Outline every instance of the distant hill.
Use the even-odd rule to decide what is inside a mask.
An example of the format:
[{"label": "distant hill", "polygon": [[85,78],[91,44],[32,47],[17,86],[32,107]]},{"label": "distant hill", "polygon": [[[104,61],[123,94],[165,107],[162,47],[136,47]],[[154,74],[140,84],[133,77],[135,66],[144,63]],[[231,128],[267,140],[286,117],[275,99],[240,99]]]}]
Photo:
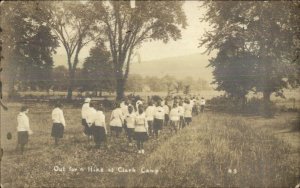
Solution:
[{"label": "distant hill", "polygon": [[[184,78],[188,76],[192,76],[194,78],[198,78],[200,77],[210,82],[212,81],[212,68],[210,67],[207,68],[208,63],[208,56],[199,53],[195,54],[182,56],[159,59],[147,61],[143,61],[143,59],[141,63],[136,62],[132,62],[131,67],[130,74],[139,74],[145,76],[156,76],[161,77],[165,75],[175,76],[179,78]],[[63,65],[67,67],[66,58],[62,55],[55,54],[54,57],[55,66]],[[82,67],[82,63],[85,58],[80,58],[80,63],[78,67]]]},{"label": "distant hill", "polygon": [[198,53],[196,54],[186,55],[184,56],[172,57],[154,60],[148,61],[142,61],[141,63],[133,62],[131,66],[131,73],[144,75],[151,76],[158,76],[160,77],[168,74],[169,75],[176,76],[179,78],[183,78],[189,76],[196,78],[200,77],[208,81],[212,81],[212,67],[205,67],[209,64],[208,58],[210,57]]}]

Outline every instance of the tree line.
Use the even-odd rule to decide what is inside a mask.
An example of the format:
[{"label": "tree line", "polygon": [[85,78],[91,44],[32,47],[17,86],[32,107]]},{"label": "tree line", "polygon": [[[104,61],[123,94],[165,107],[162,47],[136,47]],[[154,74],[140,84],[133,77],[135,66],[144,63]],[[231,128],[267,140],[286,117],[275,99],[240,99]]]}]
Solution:
[{"label": "tree line", "polygon": [[[86,2],[80,1],[67,1],[53,2],[49,1],[37,2],[32,1],[28,2],[16,1],[18,2],[6,2],[1,7],[2,22],[0,26],[4,29],[1,35],[4,58],[2,65],[4,69],[3,76],[4,83],[7,83],[8,91],[9,95],[12,95],[17,81],[46,81],[53,67],[53,62],[52,55],[55,53],[58,46],[64,47],[67,58],[66,63],[68,70],[68,79],[65,83],[68,87],[67,99],[72,99],[72,95],[75,85],[76,76],[79,61],[79,57],[81,50],[91,43],[98,44],[106,44],[111,55],[110,62],[115,80],[115,88],[117,95],[117,99],[123,98],[126,84],[129,74],[132,55],[145,41],[156,40],[161,40],[166,43],[170,40],[176,40],[181,38],[181,29],[186,27],[186,18],[182,7],[184,2],[146,1],[136,1],[136,8],[130,8],[130,1],[90,1]],[[87,73],[86,77],[91,77]]]}]

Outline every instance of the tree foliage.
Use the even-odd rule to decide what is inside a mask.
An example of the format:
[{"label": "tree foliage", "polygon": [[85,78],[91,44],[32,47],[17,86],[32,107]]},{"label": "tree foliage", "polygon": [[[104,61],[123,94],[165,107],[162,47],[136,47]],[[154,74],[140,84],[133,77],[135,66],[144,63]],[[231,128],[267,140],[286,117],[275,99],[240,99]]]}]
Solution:
[{"label": "tree foliage", "polygon": [[283,96],[283,89],[291,86],[296,87],[299,83],[298,75],[299,73],[299,26],[299,10],[300,12],[299,2],[294,1],[288,2],[223,2],[209,1],[202,4],[207,10],[205,16],[202,20],[210,23],[212,27],[211,31],[205,33],[200,42],[200,46],[206,46],[208,54],[214,50],[218,51],[216,58],[211,59],[210,66],[215,67],[214,76],[219,90],[224,90],[234,96],[244,97],[250,90],[263,93],[265,100],[269,100],[272,93]]},{"label": "tree foliage", "polygon": [[3,33],[1,35],[1,39],[3,43],[3,51],[4,57],[3,64],[5,85],[7,84],[9,92],[9,96],[13,94],[14,87],[18,84],[25,88],[29,87],[33,89],[37,87],[46,89],[46,88],[50,87],[49,82],[51,79],[51,74],[53,63],[52,54],[55,53],[55,49],[58,45],[56,37],[51,33],[50,28],[37,18],[41,15],[36,9],[36,4],[33,2],[6,2],[1,7],[1,15],[3,15],[2,22]]},{"label": "tree foliage", "polygon": [[103,43],[98,43],[95,47],[90,50],[90,55],[86,58],[84,63],[83,66],[81,82],[84,90],[95,91],[100,91],[100,92],[104,90],[109,91],[113,90],[115,85],[115,80],[113,72],[113,67],[112,65],[110,52],[108,51]]},{"label": "tree foliage", "polygon": [[148,40],[160,40],[167,42],[171,39],[175,40],[181,38],[181,32],[179,27],[185,28],[186,24],[186,18],[182,8],[183,2],[177,1],[168,2],[164,1],[136,1],[136,8],[131,8],[129,2],[125,1],[104,1],[98,2],[92,2],[94,9],[93,11],[97,19],[99,25],[100,25],[104,28],[106,37],[109,42],[109,45],[112,56],[112,60],[114,67],[114,72],[117,82],[116,87],[118,100],[124,96],[124,91],[130,68],[130,64],[133,52],[144,42]]}]

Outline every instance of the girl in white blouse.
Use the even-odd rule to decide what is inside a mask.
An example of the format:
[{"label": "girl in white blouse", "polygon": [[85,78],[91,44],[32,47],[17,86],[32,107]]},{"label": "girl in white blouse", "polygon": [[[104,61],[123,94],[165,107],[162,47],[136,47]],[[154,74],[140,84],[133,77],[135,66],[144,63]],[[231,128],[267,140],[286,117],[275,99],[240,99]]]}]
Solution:
[{"label": "girl in white blouse", "polygon": [[180,119],[179,109],[176,102],[175,104],[174,102],[173,107],[170,112],[170,117],[171,133],[174,129],[175,132],[176,134],[179,127],[179,123]]},{"label": "girl in white blouse", "polygon": [[96,145],[95,147],[98,149],[100,148],[101,144],[102,143],[106,143],[107,128],[106,125],[105,120],[105,116],[103,112],[103,108],[102,105],[98,105],[97,108],[97,110],[95,114],[94,121],[94,126],[93,131],[94,141]]},{"label": "girl in white blouse", "polygon": [[132,143],[134,135],[135,125],[135,121],[136,113],[134,112],[134,108],[131,104],[129,107],[128,105],[128,113],[125,118],[126,130],[128,140],[129,144],[129,146],[133,146],[133,143]]},{"label": "girl in white blouse", "polygon": [[22,155],[23,154],[25,145],[28,143],[28,139],[30,134],[32,134],[32,130],[30,129],[29,120],[28,116],[26,115],[29,111],[28,107],[25,106],[21,107],[21,110],[17,117],[17,121],[18,125],[17,128],[18,136],[17,151],[20,145],[20,149]]},{"label": "girl in white blouse", "polygon": [[66,125],[64,115],[62,110],[61,109],[62,106],[61,103],[57,102],[55,105],[55,107],[52,112],[52,119],[53,123],[51,135],[54,139],[55,141],[55,145],[58,145],[59,139],[63,138],[64,130],[64,129]]},{"label": "girl in white blouse", "polygon": [[144,154],[144,151],[143,144],[148,138],[148,133],[147,135],[148,129],[148,127],[145,112],[144,114],[144,109],[142,105],[140,104],[138,107],[138,111],[135,118],[135,139],[137,142],[138,153]]},{"label": "girl in white blouse", "polygon": [[152,136],[153,132],[153,123],[155,110],[155,106],[154,106],[152,101],[149,101],[148,107],[147,107],[145,112],[148,125],[149,131],[149,135]]},{"label": "girl in white blouse", "polygon": [[120,103],[116,103],[116,108],[112,111],[110,119],[110,128],[113,133],[114,131],[117,138],[118,138],[120,133],[122,132],[122,127],[124,119],[124,116],[121,108],[120,107]]},{"label": "girl in white blouse", "polygon": [[184,117],[185,125],[188,125],[186,126],[190,125],[191,121],[192,123],[192,112],[193,106],[190,104],[190,100],[186,100],[185,102],[186,104],[184,106]]},{"label": "girl in white blouse", "polygon": [[161,105],[161,100],[159,99],[156,104],[156,107],[154,113],[153,130],[155,137],[158,138],[158,131],[161,130],[162,130],[164,120],[165,116],[164,109]]}]

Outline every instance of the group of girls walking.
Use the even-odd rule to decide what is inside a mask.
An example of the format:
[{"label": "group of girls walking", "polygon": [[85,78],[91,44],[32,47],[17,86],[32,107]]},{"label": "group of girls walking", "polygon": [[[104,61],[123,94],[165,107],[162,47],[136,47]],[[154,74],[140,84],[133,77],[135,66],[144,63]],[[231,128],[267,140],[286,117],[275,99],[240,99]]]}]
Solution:
[{"label": "group of girls walking", "polygon": [[[145,154],[144,143],[151,137],[158,139],[160,131],[164,128],[169,128],[170,131],[177,133],[177,131],[189,125],[192,121],[192,113],[193,105],[189,99],[184,100],[176,98],[170,102],[173,104],[169,106],[167,101],[159,99],[155,101],[149,100],[148,105],[145,109],[144,106],[143,101],[139,100],[133,105],[130,100],[126,100],[120,103],[116,103],[115,107],[111,114],[109,121],[109,127],[112,136],[119,138],[123,130],[125,130],[129,146],[134,146],[134,141],[136,141],[137,151],[140,154]],[[86,98],[81,110],[82,120],[83,132],[88,138],[90,140],[94,139],[95,144],[95,148],[100,148],[102,144],[105,148],[107,145],[106,143],[108,131],[106,124],[106,120],[102,104],[96,105],[92,103],[90,98]],[[57,102],[52,112],[52,119],[53,123],[51,133],[51,135],[54,139],[54,144],[58,145],[60,140],[63,136],[66,125],[61,103]],[[18,143],[17,148],[21,146],[21,153],[23,153],[25,144],[27,144],[29,135],[32,134],[29,124],[29,119],[26,114],[29,112],[28,107],[23,106],[17,118],[18,122]]]}]

